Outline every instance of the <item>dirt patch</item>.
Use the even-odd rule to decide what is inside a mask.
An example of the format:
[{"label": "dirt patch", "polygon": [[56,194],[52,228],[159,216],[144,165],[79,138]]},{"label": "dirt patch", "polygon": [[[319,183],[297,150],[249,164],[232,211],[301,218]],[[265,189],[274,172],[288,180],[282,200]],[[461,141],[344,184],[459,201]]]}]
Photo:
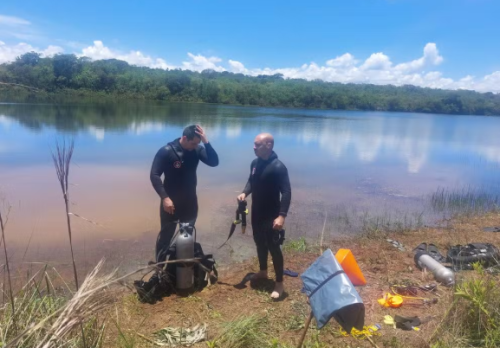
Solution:
[{"label": "dirt patch", "polygon": [[[432,275],[418,270],[414,265],[412,249],[422,242],[434,243],[444,256],[449,246],[474,242],[487,242],[500,246],[500,233],[482,232],[483,227],[500,225],[500,214],[490,214],[486,216],[454,220],[442,228],[426,228],[402,234],[381,234],[369,237],[337,238],[326,245],[335,253],[339,248],[347,248],[352,251],[368,282],[366,286],[356,288],[364,302],[366,310],[365,325],[381,324],[380,336],[373,336],[372,340],[379,347],[429,347],[429,341],[441,322],[452,301],[454,290],[440,285],[434,294],[425,294],[425,298],[438,298],[438,303],[425,306],[411,306],[406,303],[399,309],[385,308],[376,301],[390,290],[390,284],[412,283],[423,285],[434,282]],[[240,288],[235,287],[248,272],[258,271],[257,259],[245,261],[220,270],[219,282],[192,296],[184,298],[173,295],[154,305],[139,303],[132,292],[124,292],[121,300],[110,314],[117,325],[109,325],[104,347],[124,346],[123,340],[134,341],[133,347],[151,347],[149,343],[136,334],[151,337],[153,332],[165,327],[192,327],[199,323],[208,323],[208,340],[214,340],[221,331],[222,324],[245,316],[258,315],[266,319],[262,332],[269,341],[276,339],[275,347],[296,347],[309,312],[306,296],[301,293],[302,284],[300,277],[294,278],[285,276],[286,297],[281,301],[275,302],[269,298],[274,282],[270,280]],[[315,329],[316,324],[314,318],[306,337],[307,347],[372,347],[370,341],[341,336],[339,326],[333,319],[320,331]],[[307,252],[286,252],[285,257],[285,267],[300,273],[306,270],[320,254],[320,246],[309,246]],[[417,316],[422,319],[427,318],[428,322],[420,326],[420,331],[403,331],[383,324],[384,315]],[[406,251],[400,251],[388,242],[388,237],[405,245]],[[465,279],[474,271],[457,272],[457,280]],[[203,341],[193,347],[208,347]],[[274,276],[270,266],[270,279]]]}]

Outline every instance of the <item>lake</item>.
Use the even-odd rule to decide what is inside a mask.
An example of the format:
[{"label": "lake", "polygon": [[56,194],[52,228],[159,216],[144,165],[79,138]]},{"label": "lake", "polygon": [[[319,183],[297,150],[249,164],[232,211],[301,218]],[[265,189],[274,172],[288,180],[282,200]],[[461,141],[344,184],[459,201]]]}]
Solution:
[{"label": "lake", "polygon": [[[73,231],[77,252],[89,254],[93,249],[96,256],[112,251],[122,259],[142,249],[139,259],[151,257],[159,225],[159,200],[149,181],[149,171],[156,150],[180,135],[184,126],[195,123],[201,124],[220,159],[219,167],[209,168],[201,162],[198,171],[199,218],[197,224],[199,239],[208,251],[216,251],[216,255],[253,255],[251,230],[244,235],[237,232],[227,247],[217,250],[227,237],[236,207],[236,197],[245,185],[253,158],[253,139],[259,132],[271,132],[275,137],[275,152],[288,168],[292,186],[292,204],[286,224],[287,238],[305,237],[317,241],[326,217],[326,235],[354,233],[372,223],[415,225],[434,222],[443,215],[429,208],[430,197],[439,190],[476,190],[494,195],[500,194],[500,117],[452,116],[426,114],[313,110],[225,106],[217,105],[132,102],[79,105],[21,104],[0,104],[0,195],[4,212],[8,203],[11,207],[7,234],[9,243],[18,250],[17,255],[48,258],[64,257],[55,248],[67,244],[64,204],[51,156],[56,140],[75,138],[75,149],[70,174],[71,211],[81,217],[72,216]],[[53,250],[42,255],[40,250]]]}]

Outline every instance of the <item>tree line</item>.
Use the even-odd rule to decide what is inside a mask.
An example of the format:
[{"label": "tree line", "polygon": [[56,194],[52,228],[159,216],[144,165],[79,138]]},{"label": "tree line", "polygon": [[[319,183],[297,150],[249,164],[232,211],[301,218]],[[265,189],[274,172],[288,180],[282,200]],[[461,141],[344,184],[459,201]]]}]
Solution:
[{"label": "tree line", "polygon": [[[13,62],[0,65],[0,81],[4,83],[26,86],[22,96],[24,100],[49,99],[64,95],[72,95],[154,100],[213,103],[243,105],[376,111],[390,111],[480,115],[500,115],[500,95],[463,90],[455,91],[416,87],[411,85],[397,86],[390,85],[352,84],[332,83],[319,80],[309,81],[302,79],[285,79],[282,74],[251,76],[236,73],[207,70],[200,72],[176,69],[171,70],[155,69],[130,65],[126,62],[114,59],[93,61],[85,57],[80,57],[70,54],[60,54],[50,58],[43,58],[39,53],[31,52],[20,56]],[[13,98],[20,98],[20,93],[10,94],[5,87],[0,90],[0,96],[3,101]]]}]

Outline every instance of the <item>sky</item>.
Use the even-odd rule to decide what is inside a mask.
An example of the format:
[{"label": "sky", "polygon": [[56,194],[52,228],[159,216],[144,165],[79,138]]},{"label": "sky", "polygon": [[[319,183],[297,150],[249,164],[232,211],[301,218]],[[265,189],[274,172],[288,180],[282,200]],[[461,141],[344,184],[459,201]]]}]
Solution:
[{"label": "sky", "polygon": [[1,0],[0,5],[0,63],[10,62],[25,52],[36,51],[48,57],[60,53],[72,53],[94,59],[118,58],[135,65],[164,69],[178,68],[200,71],[205,69],[224,70],[252,75],[281,73],[287,78],[321,79],[326,81],[401,85],[408,84],[433,88],[464,89],[500,93],[500,27],[497,21],[500,10],[500,0],[393,0],[265,1],[176,1],[156,0],[142,1],[88,0],[79,2],[60,0]]}]

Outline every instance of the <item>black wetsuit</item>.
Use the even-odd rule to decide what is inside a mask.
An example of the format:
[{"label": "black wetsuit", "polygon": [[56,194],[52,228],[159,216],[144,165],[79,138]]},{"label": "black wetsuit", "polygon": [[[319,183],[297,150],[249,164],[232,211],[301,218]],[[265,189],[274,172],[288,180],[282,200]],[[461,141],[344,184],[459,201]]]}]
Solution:
[{"label": "black wetsuit", "polygon": [[283,257],[278,239],[278,231],[273,230],[273,221],[280,215],[286,217],[288,212],[291,200],[291,189],[287,167],[279,160],[277,155],[273,152],[268,160],[257,158],[252,162],[250,175],[246,186],[243,191],[247,196],[252,193],[252,198],[251,217],[254,240],[256,244],[260,267],[261,271],[267,270],[267,256],[269,251],[271,254],[276,274],[276,281],[280,283],[283,279]]},{"label": "black wetsuit", "polygon": [[[162,261],[169,246],[176,228],[176,221],[183,222],[189,222],[194,225],[196,221],[198,212],[198,206],[196,190],[197,182],[197,178],[196,171],[200,160],[204,163],[212,167],[218,166],[219,161],[218,156],[209,142],[203,146],[199,145],[197,149],[190,151],[185,150],[181,147],[179,138],[159,149],[152,164],[150,175],[151,182],[155,190],[161,198],[160,207],[160,211],[161,229],[157,239],[156,248],[156,259],[158,263]],[[169,197],[172,201],[175,209],[173,215],[164,211],[162,202],[165,197]],[[162,183],[161,176],[164,173],[164,180]]]}]

